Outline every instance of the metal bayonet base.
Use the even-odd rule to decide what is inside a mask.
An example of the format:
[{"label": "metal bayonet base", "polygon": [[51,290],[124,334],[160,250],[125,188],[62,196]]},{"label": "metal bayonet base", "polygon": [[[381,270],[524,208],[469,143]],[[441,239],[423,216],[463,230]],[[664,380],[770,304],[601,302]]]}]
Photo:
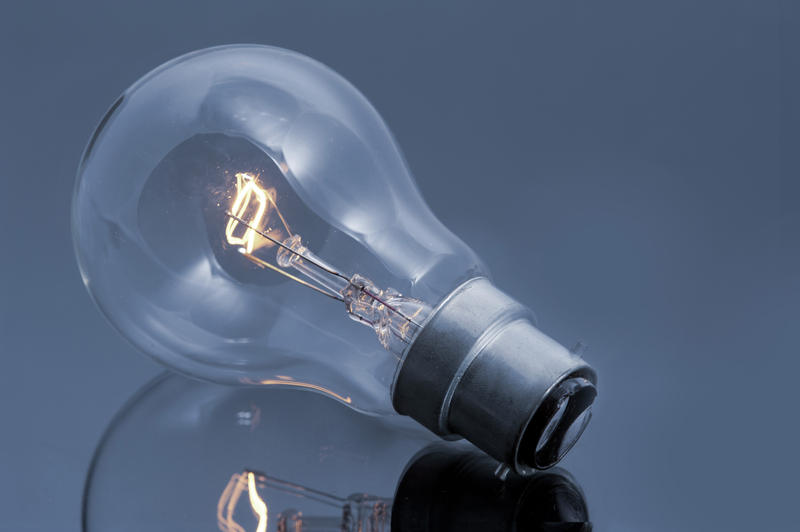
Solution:
[{"label": "metal bayonet base", "polygon": [[392,392],[393,405],[399,413],[409,415],[440,436],[457,435],[462,436],[490,455],[522,473],[556,464],[578,439],[591,415],[590,407],[596,395],[596,373],[585,361],[544,334],[534,326],[532,312],[483,278],[476,278],[465,283],[450,294],[433,312],[408,350],[395,377]]}]

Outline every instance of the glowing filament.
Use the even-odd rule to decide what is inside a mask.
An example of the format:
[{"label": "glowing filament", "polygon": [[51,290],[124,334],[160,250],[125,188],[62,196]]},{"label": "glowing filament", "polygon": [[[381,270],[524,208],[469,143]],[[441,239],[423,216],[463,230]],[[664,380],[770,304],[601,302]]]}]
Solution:
[{"label": "glowing filament", "polygon": [[237,193],[231,210],[238,218],[245,219],[245,214],[250,208],[251,202],[254,198],[256,203],[255,211],[249,220],[245,231],[240,237],[233,234],[240,222],[233,218],[229,218],[226,228],[226,237],[229,244],[234,245],[241,245],[247,253],[252,253],[255,243],[256,233],[253,228],[259,228],[264,217],[268,205],[267,194],[265,190],[258,186],[253,175],[246,173],[236,173],[236,185]]},{"label": "glowing filament", "polygon": [[251,506],[258,519],[258,523],[256,532],[266,532],[267,526],[268,514],[267,505],[261,498],[257,492],[254,473],[248,471],[248,493]]},{"label": "glowing filament", "polygon": [[256,532],[266,532],[268,520],[268,507],[258,493],[254,472],[247,471],[233,475],[224,490],[219,500],[217,508],[217,519],[219,529],[224,532],[247,532],[234,518],[236,507],[246,486],[251,508],[258,521]]}]

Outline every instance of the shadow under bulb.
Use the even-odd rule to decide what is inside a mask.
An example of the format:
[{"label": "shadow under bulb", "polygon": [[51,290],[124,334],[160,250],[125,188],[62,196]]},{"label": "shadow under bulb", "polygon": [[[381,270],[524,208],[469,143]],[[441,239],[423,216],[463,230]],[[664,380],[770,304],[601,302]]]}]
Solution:
[{"label": "shadow under bulb", "polygon": [[331,69],[303,55],[273,47],[237,44],[197,51],[172,60],[147,74],[123,93],[102,119],[84,152],[77,176],[72,213],[75,248],[83,280],[100,309],[125,337],[158,361],[190,375],[218,382],[298,387],[324,393],[363,412],[406,414],[440,436],[461,436],[521,473],[554,465],[572,447],[589,421],[597,375],[583,360],[536,329],[531,311],[495,287],[476,254],[439,222],[425,204],[385,123],[361,93]]},{"label": "shadow under bulb", "polygon": [[557,468],[524,476],[508,471],[498,475],[499,463],[464,442],[440,442],[402,417],[386,419],[360,414],[320,395],[279,388],[234,388],[191,380],[173,374],[159,377],[142,389],[116,416],[98,445],[86,482],[83,515],[83,532],[175,531],[268,532],[434,532],[591,531],[587,507],[581,488],[568,473]]}]

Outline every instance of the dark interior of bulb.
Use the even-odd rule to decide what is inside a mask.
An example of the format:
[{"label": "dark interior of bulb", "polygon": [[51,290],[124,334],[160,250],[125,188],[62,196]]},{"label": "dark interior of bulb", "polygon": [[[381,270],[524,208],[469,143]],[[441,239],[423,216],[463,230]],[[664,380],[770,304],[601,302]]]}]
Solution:
[{"label": "dark interior of bulb", "polygon": [[[180,274],[204,262],[210,254],[223,271],[238,281],[249,284],[267,286],[286,282],[285,278],[276,274],[264,275],[264,271],[248,260],[243,260],[239,253],[228,244],[224,233],[233,199],[231,195],[235,191],[236,173],[241,172],[259,176],[259,183],[275,193],[275,200],[294,233],[302,235],[304,243],[313,251],[327,240],[331,228],[307,207],[292,188],[278,165],[267,153],[246,139],[220,134],[197,134],[171,149],[152,172],[144,186],[138,205],[138,217],[141,233],[164,266]],[[274,263],[275,247],[258,250]]]},{"label": "dark interior of bulb", "polygon": [[566,379],[552,389],[533,416],[522,437],[518,448],[517,461],[524,466],[537,469],[545,469],[556,464],[578,440],[588,422],[591,412],[590,408],[597,394],[595,386],[585,378],[576,376]]}]

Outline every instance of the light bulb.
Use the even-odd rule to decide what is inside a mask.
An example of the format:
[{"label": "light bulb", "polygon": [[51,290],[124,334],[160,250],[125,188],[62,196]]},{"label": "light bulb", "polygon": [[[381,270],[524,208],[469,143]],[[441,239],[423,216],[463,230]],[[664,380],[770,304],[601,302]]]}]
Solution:
[{"label": "light bulb", "polygon": [[73,230],[82,278],[101,310],[126,338],[154,358],[185,373],[220,382],[301,387],[325,393],[364,412],[408,414],[439,435],[461,435],[520,471],[554,465],[576,440],[588,421],[596,377],[590,366],[536,329],[528,310],[493,286],[476,255],[437,220],[423,201],[386,126],[371,105],[353,86],[322,64],[294,52],[265,46],[227,46],[193,52],[162,65],[132,85],[112,106],[90,140],[80,164],[73,205]]},{"label": "light bulb", "polygon": [[139,392],[112,420],[96,449],[86,483],[83,512],[84,532],[128,531],[317,532],[438,532],[537,530],[590,530],[583,492],[567,472],[555,470],[523,477],[512,472],[498,475],[498,463],[464,442],[440,442],[406,418],[366,416],[318,394],[302,393],[288,389],[221,386],[172,374],[158,377]]}]

